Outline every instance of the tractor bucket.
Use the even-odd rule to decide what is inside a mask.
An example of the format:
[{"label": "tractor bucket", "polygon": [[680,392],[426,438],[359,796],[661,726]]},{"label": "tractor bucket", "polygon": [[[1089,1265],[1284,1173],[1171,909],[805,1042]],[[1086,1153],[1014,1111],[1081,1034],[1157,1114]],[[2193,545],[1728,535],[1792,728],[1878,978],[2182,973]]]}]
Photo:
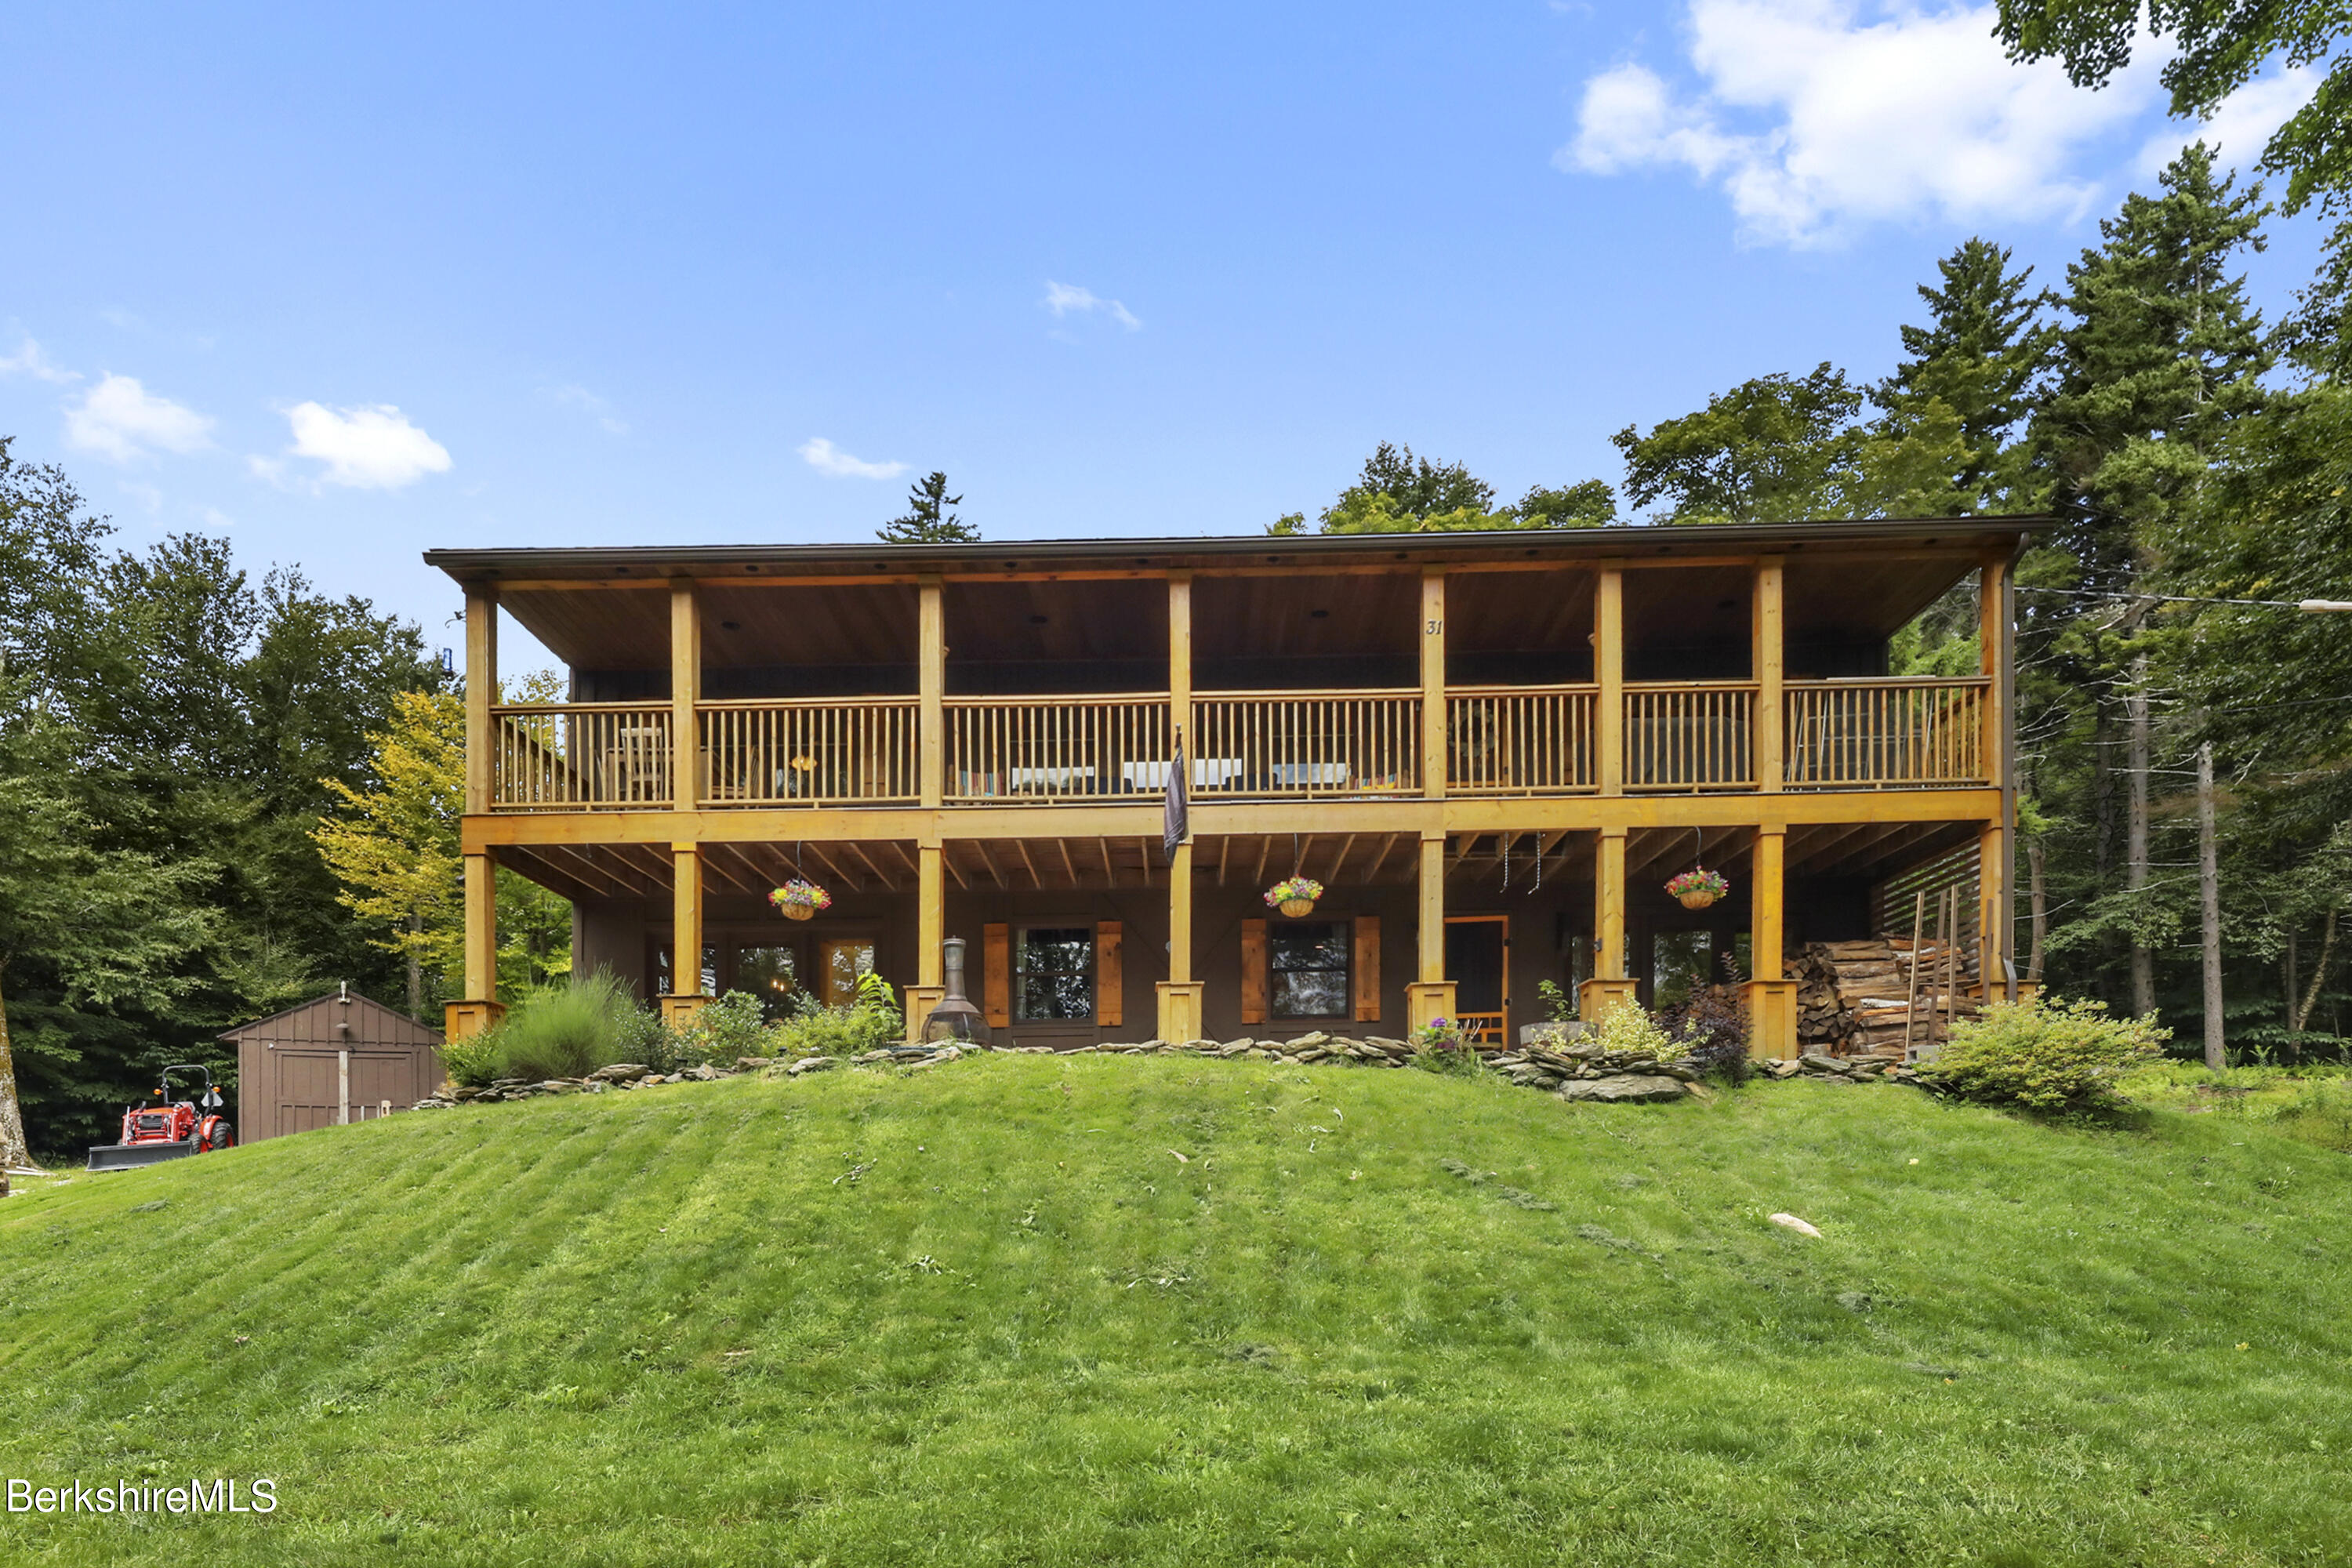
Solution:
[{"label": "tractor bucket", "polygon": [[134,1169],[187,1157],[196,1151],[195,1142],[191,1140],[184,1142],[162,1142],[128,1145],[101,1145],[89,1147],[87,1170],[94,1172]]}]

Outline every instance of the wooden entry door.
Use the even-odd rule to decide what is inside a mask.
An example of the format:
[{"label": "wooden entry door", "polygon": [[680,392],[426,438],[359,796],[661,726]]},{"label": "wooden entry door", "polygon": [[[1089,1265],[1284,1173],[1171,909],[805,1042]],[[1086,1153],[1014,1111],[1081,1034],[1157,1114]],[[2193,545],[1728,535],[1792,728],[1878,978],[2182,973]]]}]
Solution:
[{"label": "wooden entry door", "polygon": [[1446,916],[1445,924],[1445,978],[1454,984],[1457,1021],[1465,1038],[1485,1048],[1502,1048],[1508,1044],[1508,916],[1500,915]]}]

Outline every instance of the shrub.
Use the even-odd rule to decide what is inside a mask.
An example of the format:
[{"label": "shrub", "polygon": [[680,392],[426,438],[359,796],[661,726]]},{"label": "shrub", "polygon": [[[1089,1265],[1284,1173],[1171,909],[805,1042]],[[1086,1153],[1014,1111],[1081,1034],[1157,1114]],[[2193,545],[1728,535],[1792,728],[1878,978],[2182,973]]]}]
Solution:
[{"label": "shrub", "polygon": [[708,1003],[698,1011],[691,1026],[680,1032],[677,1047],[679,1056],[694,1063],[731,1067],[740,1058],[775,1055],[779,1031],[766,1023],[760,999],[750,993],[731,991]]},{"label": "shrub", "polygon": [[2053,1114],[2114,1110],[2126,1103],[2115,1088],[2119,1075],[2160,1055],[2171,1034],[2153,1018],[2114,1018],[2101,1002],[2037,1000],[1991,1004],[1978,1018],[1957,1023],[1937,1058],[1920,1064],[1919,1072],[1933,1083],[1964,1098]]},{"label": "shrub", "polygon": [[607,970],[535,993],[482,1037],[494,1050],[494,1076],[538,1080],[583,1076],[596,1068],[623,1059],[619,1047],[635,1027],[628,1019],[643,1013],[628,987]]},{"label": "shrub", "polygon": [[1548,1021],[1561,1023],[1573,1021],[1578,1016],[1577,1001],[1556,982],[1547,979],[1538,983],[1538,994],[1548,1016]]},{"label": "shrub", "polygon": [[782,1051],[799,1055],[851,1056],[904,1042],[905,1021],[887,981],[871,971],[859,977],[856,1000],[848,1005],[826,1006],[803,993],[793,1016],[776,1028],[777,1042]]},{"label": "shrub", "polygon": [[1476,1049],[1463,1037],[1456,1021],[1439,1016],[1413,1031],[1412,1041],[1414,1050],[1408,1065],[1422,1070],[1453,1076],[1473,1076],[1480,1070]]},{"label": "shrub", "polygon": [[1696,992],[1685,1005],[1660,1010],[1654,1020],[1677,1046],[1691,1068],[1734,1084],[1746,1082],[1751,1072],[1748,1022],[1744,1010],[1717,987]]},{"label": "shrub", "polygon": [[493,1030],[462,1039],[446,1041],[439,1049],[446,1078],[454,1084],[477,1088],[485,1087],[500,1075],[500,1049]]},{"label": "shrub", "polygon": [[1604,1052],[1651,1058],[1661,1062],[1678,1061],[1686,1052],[1643,1008],[1630,1001],[1621,1001],[1605,1013],[1600,1022],[1598,1042]]}]

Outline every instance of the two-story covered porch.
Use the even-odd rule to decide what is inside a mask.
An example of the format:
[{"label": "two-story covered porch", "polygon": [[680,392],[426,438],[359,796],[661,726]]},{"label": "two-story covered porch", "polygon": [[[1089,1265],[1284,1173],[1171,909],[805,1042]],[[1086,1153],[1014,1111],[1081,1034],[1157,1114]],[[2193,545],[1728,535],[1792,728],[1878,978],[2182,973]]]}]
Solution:
[{"label": "two-story covered porch", "polygon": [[[971,942],[976,993],[994,1028],[1025,1043],[1348,1030],[1401,1035],[1429,1016],[1463,1016],[1492,1037],[1542,1016],[1537,987],[1552,980],[1594,1010],[1618,994],[1665,991],[1737,965],[1762,1048],[1793,1050],[1793,983],[1781,977],[1789,942],[1870,935],[1891,882],[1930,863],[1969,882],[1970,936],[1993,976],[2008,952],[2010,563],[2021,522],[1948,521],[1523,533],[1057,542],[977,545],[436,551],[426,557],[464,584],[467,605],[467,994],[450,1021],[462,1033],[493,1016],[493,879],[503,868],[574,900],[576,962],[608,966],[677,1011],[721,990],[839,992],[868,966],[907,984],[914,1018],[938,995],[942,937]],[[1956,583],[1982,584],[1980,668],[1949,679],[1889,677],[1888,637]],[[568,701],[497,702],[499,616],[511,616],[569,667]],[[1696,911],[1666,898],[1665,879],[1700,862],[1729,878],[1729,896]],[[811,921],[786,921],[764,895],[793,875],[824,884],[834,902]],[[1187,761],[1191,838],[1167,852],[1163,802],[1178,742]],[[1326,884],[1312,913],[1291,920],[1265,906],[1263,889],[1295,871]]]}]

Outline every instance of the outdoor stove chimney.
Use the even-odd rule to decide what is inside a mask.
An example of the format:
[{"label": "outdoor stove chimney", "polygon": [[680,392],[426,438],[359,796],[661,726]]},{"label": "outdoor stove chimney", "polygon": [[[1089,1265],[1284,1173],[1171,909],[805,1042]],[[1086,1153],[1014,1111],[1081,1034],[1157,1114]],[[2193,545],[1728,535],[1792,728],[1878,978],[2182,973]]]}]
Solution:
[{"label": "outdoor stove chimney", "polygon": [[944,943],[944,997],[923,1019],[922,1038],[927,1042],[954,1041],[973,1044],[987,1044],[991,1036],[984,1016],[971,1003],[966,995],[964,957],[967,943],[960,937],[949,937]]}]

